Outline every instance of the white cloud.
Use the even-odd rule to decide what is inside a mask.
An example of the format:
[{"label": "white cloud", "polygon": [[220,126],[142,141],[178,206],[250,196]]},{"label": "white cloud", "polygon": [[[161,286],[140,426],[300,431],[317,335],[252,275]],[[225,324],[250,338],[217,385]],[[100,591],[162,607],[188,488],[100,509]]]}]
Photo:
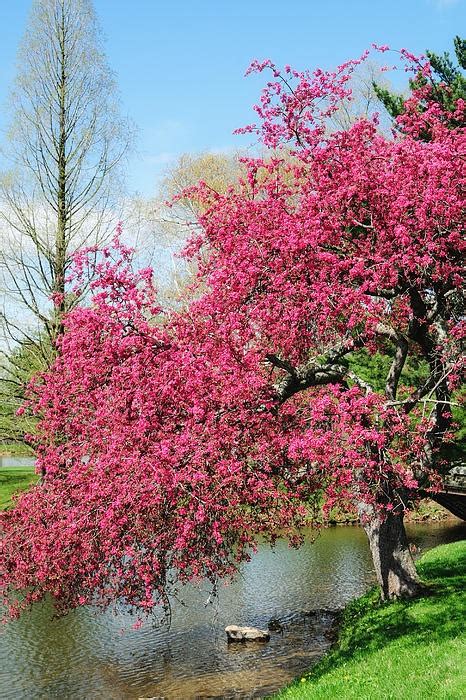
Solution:
[{"label": "white cloud", "polygon": [[462,0],[433,0],[433,3],[437,9],[441,10],[445,10],[449,8],[459,4]]}]

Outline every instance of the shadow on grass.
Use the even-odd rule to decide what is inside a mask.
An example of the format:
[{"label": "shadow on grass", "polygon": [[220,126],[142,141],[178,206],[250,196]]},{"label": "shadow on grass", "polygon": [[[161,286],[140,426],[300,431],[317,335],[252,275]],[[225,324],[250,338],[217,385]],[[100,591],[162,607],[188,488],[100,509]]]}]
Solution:
[{"label": "shadow on grass", "polygon": [[414,647],[422,643],[432,643],[446,641],[457,637],[462,633],[466,611],[465,583],[466,579],[466,543],[459,543],[458,551],[446,560],[441,557],[429,559],[429,554],[419,566],[421,576],[427,587],[425,595],[414,600],[380,603],[378,591],[374,590],[348,606],[342,616],[338,646],[306,675],[311,680],[316,680],[338,666],[350,662],[356,662],[400,639],[405,648]]},{"label": "shadow on grass", "polygon": [[455,586],[454,579],[460,577],[466,577],[466,547],[465,550],[457,559],[450,562],[446,562],[440,559],[432,561],[421,562],[418,568],[422,577],[428,580],[443,579],[447,585]]}]

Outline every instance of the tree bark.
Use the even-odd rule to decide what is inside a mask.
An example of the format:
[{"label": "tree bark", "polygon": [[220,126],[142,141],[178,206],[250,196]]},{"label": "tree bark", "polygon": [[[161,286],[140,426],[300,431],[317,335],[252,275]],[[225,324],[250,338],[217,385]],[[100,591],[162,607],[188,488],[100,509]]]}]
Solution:
[{"label": "tree bark", "polygon": [[424,588],[419,579],[409,547],[403,520],[403,513],[388,512],[382,516],[376,512],[372,505],[361,504],[359,508],[360,520],[368,538],[377,579],[381,589],[382,600],[410,599],[423,593]]}]

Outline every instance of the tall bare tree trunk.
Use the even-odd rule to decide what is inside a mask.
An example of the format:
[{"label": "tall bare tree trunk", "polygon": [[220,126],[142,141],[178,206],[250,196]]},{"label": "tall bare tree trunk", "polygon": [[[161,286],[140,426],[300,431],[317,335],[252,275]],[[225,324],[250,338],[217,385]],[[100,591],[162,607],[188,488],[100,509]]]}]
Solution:
[{"label": "tall bare tree trunk", "polygon": [[24,399],[24,389],[33,373],[46,370],[57,354],[57,339],[63,334],[64,316],[80,301],[66,282],[74,251],[82,247],[101,245],[114,231],[121,203],[123,167],[133,130],[128,120],[119,116],[119,103],[113,74],[104,55],[102,37],[91,0],[33,0],[29,22],[18,56],[18,71],[11,97],[11,128],[5,147],[5,159],[9,164],[9,171],[0,174],[0,283],[3,292],[0,303],[0,404],[4,407],[6,419],[0,424],[0,440],[23,442],[25,434],[33,432],[34,420],[25,430],[19,430],[15,412]]},{"label": "tall bare tree trunk", "polygon": [[67,173],[67,158],[66,154],[67,136],[66,102],[67,86],[66,27],[65,8],[62,4],[60,21],[58,25],[59,59],[60,63],[58,93],[59,91],[59,139],[57,153],[58,180],[57,185],[57,225],[55,241],[55,250],[54,291],[58,294],[58,298],[55,309],[56,312],[52,332],[52,342],[54,343],[63,331],[63,317],[66,310],[65,299],[65,273],[67,261],[67,229],[69,214],[66,197]]}]

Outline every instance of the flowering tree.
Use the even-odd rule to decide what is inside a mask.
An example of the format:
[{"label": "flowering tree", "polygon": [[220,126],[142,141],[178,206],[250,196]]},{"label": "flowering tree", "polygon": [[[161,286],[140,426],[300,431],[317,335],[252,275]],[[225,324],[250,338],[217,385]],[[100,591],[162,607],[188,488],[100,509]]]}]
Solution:
[{"label": "flowering tree", "polygon": [[[92,304],[69,313],[59,356],[52,370],[36,381],[30,404],[39,415],[38,458],[46,473],[42,484],[19,498],[15,508],[1,515],[1,590],[12,614],[50,592],[60,612],[85,603],[106,605],[117,598],[144,611],[165,600],[175,582],[232,575],[260,533],[273,540],[311,522],[322,497],[327,509],[338,503],[356,509],[368,536],[383,598],[413,596],[421,590],[404,532],[403,514],[420,488],[438,488],[438,449],[451,435],[451,393],[459,381],[461,311],[464,130],[447,128],[438,104],[428,105],[428,92],[410,97],[403,116],[403,134],[388,139],[378,133],[376,120],[359,120],[347,131],[327,134],[325,121],[349,95],[346,85],[356,60],[330,73],[279,72],[269,61],[252,68],[274,74],[262,94],[256,131],[273,151],[272,158],[246,161],[247,175],[238,187],[220,195],[201,183],[192,194],[206,202],[200,220],[202,232],[185,253],[198,259],[199,274],[187,309],[168,314],[158,307],[150,270],[132,273],[127,249],[104,250],[98,266]],[[354,357],[360,351],[390,358],[382,392],[356,373]],[[403,372],[408,359],[420,359],[424,372],[415,379]],[[85,252],[76,260],[77,272],[86,264]],[[281,160],[279,149],[284,142],[287,157]],[[417,138],[428,129],[429,141]],[[419,65],[405,52],[405,61]]]}]

